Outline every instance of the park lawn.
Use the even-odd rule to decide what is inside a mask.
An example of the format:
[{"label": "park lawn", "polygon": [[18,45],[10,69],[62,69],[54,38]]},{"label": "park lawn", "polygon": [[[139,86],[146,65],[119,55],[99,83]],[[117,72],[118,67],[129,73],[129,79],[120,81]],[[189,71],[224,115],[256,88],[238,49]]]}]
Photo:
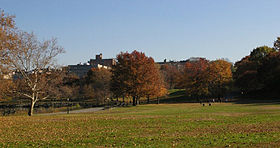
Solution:
[{"label": "park lawn", "polygon": [[219,103],[203,107],[202,105],[193,103],[178,104],[142,105],[135,107],[131,107],[117,108],[93,113],[61,115],[50,116],[36,115],[32,117],[24,116],[14,116],[0,117],[0,147],[125,147],[187,147],[227,147],[231,146],[235,147],[239,146],[244,147],[280,147],[280,104],[247,104]]}]

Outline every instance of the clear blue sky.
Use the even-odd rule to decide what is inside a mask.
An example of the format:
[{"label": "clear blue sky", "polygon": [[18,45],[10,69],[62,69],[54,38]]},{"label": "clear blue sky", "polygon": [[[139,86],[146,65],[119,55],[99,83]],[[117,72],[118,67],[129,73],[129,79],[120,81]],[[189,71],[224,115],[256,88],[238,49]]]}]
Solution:
[{"label": "clear blue sky", "polygon": [[60,45],[64,47],[67,52],[59,58],[59,63],[65,65],[88,61],[91,58],[95,58],[95,54],[102,52],[105,58],[115,57],[119,52],[137,50],[145,52],[147,56],[152,56],[156,61],[171,60],[184,60],[190,57],[205,57],[211,60],[222,58],[227,58],[231,61],[234,62],[249,54],[254,47],[265,45],[272,46],[277,36],[280,36],[280,17],[279,12],[280,4],[280,0],[0,0],[0,8],[12,15],[16,15],[16,23],[19,28],[26,31],[32,31],[41,39],[48,39],[52,37],[57,37]]}]

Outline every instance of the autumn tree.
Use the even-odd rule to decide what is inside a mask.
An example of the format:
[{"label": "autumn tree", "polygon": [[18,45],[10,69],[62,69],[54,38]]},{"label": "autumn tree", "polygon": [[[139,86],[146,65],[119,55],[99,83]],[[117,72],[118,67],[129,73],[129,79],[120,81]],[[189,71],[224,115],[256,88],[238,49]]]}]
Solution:
[{"label": "autumn tree", "polygon": [[6,94],[9,94],[11,87],[12,89],[13,83],[11,79],[12,78],[4,78],[7,77],[11,77],[11,76],[8,70],[10,68],[4,63],[7,61],[4,61],[4,57],[8,56],[6,50],[8,49],[12,49],[16,48],[17,42],[18,42],[18,38],[16,32],[16,28],[14,20],[14,16],[11,16],[4,13],[5,12],[0,10],[0,55],[0,99],[2,99],[8,95]]},{"label": "autumn tree", "polygon": [[150,97],[157,97],[165,95],[167,92],[167,91],[164,85],[164,82],[160,74],[159,67],[160,66],[152,66],[155,65],[154,61],[151,59],[150,59],[148,64],[146,65],[151,65],[146,67],[146,71],[149,71],[150,75],[149,73],[146,77],[146,85],[144,87],[145,94],[147,99],[147,103],[150,103]]},{"label": "autumn tree", "polygon": [[109,98],[113,95],[112,94],[110,90],[111,76],[111,71],[107,69],[102,68],[98,69],[96,68],[92,68],[88,73],[86,77],[85,78],[84,86],[87,91],[85,92],[87,96],[92,98],[96,99],[97,103],[104,103],[105,98]]},{"label": "autumn tree", "polygon": [[153,58],[145,56],[145,54],[141,52],[135,51],[131,52],[133,53],[120,53],[117,57],[117,63],[112,69],[112,91],[117,95],[124,95],[131,96],[133,99],[133,105],[135,106],[139,101],[140,97],[144,97],[154,95],[158,95],[153,92],[161,90],[158,88],[163,86],[164,85],[158,83],[160,83],[160,76],[159,71],[156,66],[154,61]]},{"label": "autumn tree", "polygon": [[249,55],[245,57],[240,61],[236,62],[234,66],[235,68],[234,76],[235,84],[240,88],[242,92],[246,94],[255,92],[263,89],[264,87],[264,80],[261,76],[260,78],[259,72],[262,68],[263,63],[267,56],[277,51],[273,48],[271,48],[266,46],[262,46],[262,47],[255,48]]},{"label": "autumn tree", "polygon": [[[48,98],[55,99],[53,98],[60,99],[71,99],[71,100],[75,99],[79,97],[79,87],[80,89],[79,79],[78,77],[68,73],[68,72],[62,69],[48,69],[50,70],[45,70],[45,72],[41,72],[41,74],[40,74],[43,79],[47,80],[47,82],[41,81],[43,84],[49,96]],[[21,79],[19,79],[15,81],[21,81]]]},{"label": "autumn tree", "polygon": [[209,87],[209,79],[207,71],[209,67],[209,61],[203,58],[199,58],[198,60],[192,61],[187,61],[185,67],[185,72],[183,81],[185,82],[185,88],[188,96],[193,97],[198,99],[199,98],[208,96],[210,94]]},{"label": "autumn tree", "polygon": [[166,86],[166,88],[170,89],[177,88],[183,88],[182,83],[183,71],[182,71],[175,66],[176,65],[168,64],[163,64],[165,65],[161,65],[160,70],[160,72],[162,76]]},{"label": "autumn tree", "polygon": [[0,18],[0,58],[1,56],[0,63],[0,75],[5,75],[9,74],[8,68],[9,70],[9,68],[4,58],[8,56],[8,52],[9,50],[13,50],[17,48],[18,42],[17,28],[16,28],[14,20],[14,16],[11,16],[4,13],[5,12],[0,10],[1,11]]},{"label": "autumn tree", "polygon": [[258,77],[261,81],[263,85],[263,92],[264,92],[271,95],[279,95],[280,85],[280,53],[278,50],[277,52],[273,52],[266,56],[263,61],[262,64],[258,70]]},{"label": "autumn tree", "polygon": [[129,71],[128,66],[128,60],[127,62],[124,58],[130,55],[127,53],[122,53],[117,56],[118,64],[114,65],[113,66],[111,70],[112,74],[111,85],[110,89],[114,96],[114,97],[119,98],[123,98],[123,102],[126,96],[127,97],[129,95],[128,92],[128,84],[125,80],[127,79],[127,75],[124,73],[123,72]]},{"label": "autumn tree", "polygon": [[17,83],[18,88],[14,92],[19,94],[30,100],[30,109],[28,114],[32,116],[35,103],[39,100],[45,99],[51,96],[54,87],[50,87],[52,83],[57,83],[52,76],[48,74],[50,70],[55,71],[56,66],[55,59],[59,54],[64,52],[63,48],[57,45],[57,40],[55,39],[45,41],[41,42],[37,40],[33,33],[29,33],[21,31],[18,31],[16,35],[16,39],[15,41],[12,39],[8,41],[7,46],[1,48],[1,66],[6,69],[10,71],[16,72],[16,74],[20,83]]},{"label": "autumn tree", "polygon": [[4,78],[0,76],[0,100],[6,100],[8,99],[6,98],[11,96],[10,90],[12,90],[14,86],[13,81],[10,79],[4,79]]},{"label": "autumn tree", "polygon": [[207,71],[209,79],[210,84],[209,87],[210,92],[212,97],[215,97],[220,98],[224,96],[230,88],[230,86],[232,82],[232,63],[222,59],[219,60],[211,61]]},{"label": "autumn tree", "polygon": [[266,56],[268,56],[270,53],[275,52],[277,51],[273,48],[266,46],[260,46],[262,47],[258,47],[253,50],[250,54],[249,60],[255,62],[257,65],[256,66],[262,65],[261,64]]},{"label": "autumn tree", "polygon": [[78,98],[79,96],[80,98],[80,92],[81,86],[79,77],[75,75],[67,73],[67,72],[63,70],[62,73],[62,75],[60,76],[62,79],[62,83],[60,87],[59,86],[60,90],[61,98],[74,99]]}]

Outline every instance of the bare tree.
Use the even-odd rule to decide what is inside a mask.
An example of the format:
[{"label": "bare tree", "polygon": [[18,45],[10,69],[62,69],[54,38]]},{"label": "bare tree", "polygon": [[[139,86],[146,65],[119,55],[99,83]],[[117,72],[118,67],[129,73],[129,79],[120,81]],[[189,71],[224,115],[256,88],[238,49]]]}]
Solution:
[{"label": "bare tree", "polygon": [[53,74],[56,72],[56,57],[60,54],[64,52],[63,48],[57,45],[57,40],[53,39],[41,42],[35,37],[33,33],[22,32],[18,32],[18,40],[17,44],[14,49],[7,49],[3,52],[5,52],[6,56],[2,57],[3,61],[1,64],[3,67],[7,67],[11,70],[15,72],[19,83],[15,92],[31,100],[30,109],[28,115],[32,116],[35,103],[39,100],[45,99],[51,96],[52,92],[55,92],[53,85],[56,85],[58,82]]}]

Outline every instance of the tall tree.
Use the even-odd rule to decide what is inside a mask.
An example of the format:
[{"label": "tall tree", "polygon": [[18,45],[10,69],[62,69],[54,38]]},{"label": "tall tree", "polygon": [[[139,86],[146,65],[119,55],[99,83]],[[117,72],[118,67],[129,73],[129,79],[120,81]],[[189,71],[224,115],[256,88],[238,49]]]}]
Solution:
[{"label": "tall tree", "polygon": [[240,88],[242,92],[246,94],[255,92],[263,89],[264,87],[264,83],[263,81],[264,79],[260,77],[259,72],[258,72],[263,64],[264,60],[269,54],[277,52],[276,51],[276,50],[272,48],[265,46],[261,46],[263,47],[258,47],[253,50],[250,54],[250,55],[245,57],[240,61],[236,62],[234,67],[235,67],[234,77],[236,85]]},{"label": "tall tree", "polygon": [[185,66],[185,74],[184,76],[185,88],[188,96],[193,97],[197,97],[195,98],[201,97],[205,97],[209,95],[209,78],[207,72],[209,65],[209,61],[203,58],[200,58],[196,61],[188,61]]},{"label": "tall tree", "polygon": [[16,88],[16,92],[30,100],[30,109],[28,115],[32,116],[35,103],[39,100],[49,98],[52,91],[53,87],[46,87],[52,85],[52,83],[56,84],[58,81],[54,81],[53,75],[48,74],[56,71],[56,63],[55,63],[57,55],[64,52],[63,48],[57,45],[57,39],[48,40],[43,42],[38,41],[34,34],[25,32],[20,32],[16,35],[18,35],[18,40],[14,48],[7,48],[2,50],[6,55],[2,59],[1,66],[9,68],[9,70],[17,73],[18,79],[20,82],[20,88]]},{"label": "tall tree", "polygon": [[232,63],[222,59],[219,60],[211,61],[209,67],[208,72],[208,76],[210,80],[210,88],[211,96],[220,98],[224,96],[229,89],[232,81]]},{"label": "tall tree", "polygon": [[14,16],[11,16],[4,13],[5,12],[0,10],[1,11],[0,18],[0,58],[1,56],[0,63],[0,75],[7,74],[8,74],[8,71],[9,67],[7,67],[5,59],[8,55],[8,51],[17,49],[18,42],[19,42],[18,38],[17,29],[15,25],[14,18]]},{"label": "tall tree", "polygon": [[144,97],[148,95],[153,95],[152,92],[160,89],[154,87],[158,86],[156,83],[161,82],[160,79],[160,75],[158,70],[153,59],[150,57],[145,56],[145,54],[141,52],[134,51],[131,53],[120,53],[117,57],[117,63],[112,69],[112,91],[117,95],[127,95],[132,97],[133,99],[133,105],[135,106],[139,101],[140,97]]},{"label": "tall tree", "polygon": [[149,64],[147,65],[151,65],[149,66],[146,67],[146,71],[149,71],[150,75],[149,73],[146,77],[146,85],[144,87],[145,94],[147,98],[147,103],[151,102],[150,101],[150,97],[157,97],[165,95],[167,93],[166,89],[164,85],[164,82],[160,74],[159,67],[160,66],[151,66],[153,65],[155,65],[153,60],[151,59],[149,59]]},{"label": "tall tree", "polygon": [[0,10],[0,99],[2,99],[7,95],[11,88],[12,84],[12,80],[9,79],[11,78],[4,78],[8,76],[9,77],[11,76],[8,70],[10,68],[4,63],[7,61],[4,61],[4,57],[8,56],[7,54],[7,50],[11,49],[15,49],[17,45],[18,41],[18,37],[16,33],[17,32],[14,20],[14,16],[11,16],[4,13],[4,11]]},{"label": "tall tree", "polygon": [[266,56],[262,63],[262,64],[258,70],[258,76],[264,86],[264,92],[267,94],[275,95],[279,95],[280,85],[280,52],[278,51],[276,52],[270,53],[270,54]]}]

